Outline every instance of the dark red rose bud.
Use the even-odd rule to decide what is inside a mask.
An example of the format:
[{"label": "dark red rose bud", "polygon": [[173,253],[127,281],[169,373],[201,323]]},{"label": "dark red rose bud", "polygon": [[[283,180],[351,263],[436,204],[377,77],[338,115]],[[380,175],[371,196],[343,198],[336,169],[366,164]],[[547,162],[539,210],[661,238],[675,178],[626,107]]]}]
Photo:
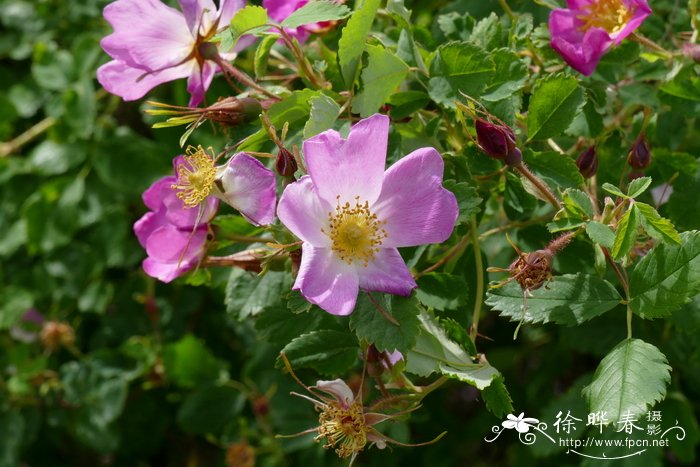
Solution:
[{"label": "dark red rose bud", "polygon": [[284,177],[292,177],[298,168],[297,163],[292,153],[283,147],[280,147],[278,153],[275,164],[275,167],[278,174]]},{"label": "dark red rose bud", "polygon": [[495,124],[489,122],[481,119],[477,119],[475,124],[478,144],[485,153],[494,158],[499,159],[503,159],[515,149],[515,136],[513,132],[508,126]]},{"label": "dark red rose bud", "polygon": [[586,178],[590,178],[596,174],[598,169],[599,163],[595,146],[591,146],[580,153],[576,160],[576,164],[578,168],[580,173]]},{"label": "dark red rose bud", "polygon": [[522,164],[522,152],[516,147],[505,157],[504,161],[508,166],[512,167],[516,167]]},{"label": "dark red rose bud", "polygon": [[651,150],[648,142],[644,134],[640,134],[629,151],[627,161],[630,166],[636,169],[645,169],[651,164]]}]

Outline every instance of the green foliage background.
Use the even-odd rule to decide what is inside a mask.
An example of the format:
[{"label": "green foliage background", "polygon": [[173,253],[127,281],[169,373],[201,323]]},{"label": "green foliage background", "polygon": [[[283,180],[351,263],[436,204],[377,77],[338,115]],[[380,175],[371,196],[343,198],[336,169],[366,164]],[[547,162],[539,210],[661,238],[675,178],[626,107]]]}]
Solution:
[{"label": "green foliage background", "polygon": [[[224,465],[228,446],[244,441],[255,447],[258,465],[341,465],[341,461],[307,437],[279,441],[273,435],[298,432],[317,423],[311,404],[287,394],[301,389],[274,364],[281,349],[308,359],[298,375],[307,383],[345,371],[358,381],[357,337],[375,340],[373,318],[361,304],[351,319],[334,318],[288,294],[291,277],[282,267],[261,278],[236,270],[211,270],[164,285],[145,276],[139,267],[144,254],[132,233],[132,223],[146,211],[139,196],[151,182],[171,171],[171,158],[179,153],[179,128],[153,130],[143,102],[127,103],[99,88],[94,70],[107,59],[98,42],[110,30],[100,14],[107,1],[0,0],[0,140],[17,142],[16,136],[36,132],[32,139],[16,146],[2,145],[0,173],[0,466],[53,466]],[[452,122],[457,88],[477,97],[503,121],[528,125],[526,160],[540,176],[562,190],[582,185],[572,159],[554,158],[544,140],[554,136],[563,148],[607,132],[599,147],[599,183],[618,184],[626,152],[642,124],[640,104],[656,115],[647,131],[654,152],[650,174],[655,186],[676,176],[671,200],[659,210],[681,230],[700,228],[697,193],[700,186],[697,65],[685,61],[671,74],[662,60],[640,59],[641,46],[629,41],[605,56],[593,78],[583,80],[566,70],[534,77],[508,47],[529,44],[550,64],[561,63],[548,46],[547,9],[531,1],[512,1],[511,8],[525,15],[510,29],[497,1],[404,2],[412,10],[411,27],[401,23],[400,2],[391,1],[378,17],[366,54],[335,60],[334,50],[351,49],[335,30],[322,38],[327,47],[311,47],[312,60],[326,60],[326,75],[337,89],[356,71],[363,86],[351,110],[365,117],[388,101],[395,123],[390,136],[389,161],[419,146],[444,147],[460,133],[439,120],[437,109],[444,108]],[[552,422],[558,410],[589,411],[580,389],[589,384],[599,362],[625,339],[625,311],[614,294],[595,319],[556,315],[531,303],[526,323],[514,341],[520,291],[506,288],[489,296],[488,304],[502,312],[487,310],[480,324],[480,352],[502,373],[515,411]],[[429,397],[411,418],[387,425],[383,431],[404,442],[420,442],[449,431],[438,444],[421,448],[373,450],[359,457],[359,466],[579,465],[564,449],[538,444],[528,448],[508,432],[491,445],[483,440],[505,417],[508,401],[491,401],[497,414],[488,411],[478,389],[459,381],[450,381]],[[653,450],[619,465],[696,465],[700,384],[700,302],[684,300],[698,292],[698,278],[690,279],[678,302],[655,295],[649,270],[666,277],[651,257],[639,277],[637,299],[673,303],[659,320],[634,319],[634,336],[659,348],[673,369],[665,401],[656,407],[670,424],[674,418],[687,430],[687,438],[665,450]],[[542,248],[552,236],[542,222],[526,222],[541,217],[548,208],[528,193],[518,178],[509,175],[475,187],[471,176],[494,173],[500,166],[479,153],[462,134],[463,151],[446,154],[448,175],[460,197],[462,213],[451,246],[467,235],[470,216],[479,210],[482,232],[509,222],[526,221],[510,234],[524,252]],[[421,277],[417,301],[466,329],[475,297],[475,254],[469,245],[442,271]],[[324,115],[338,111],[334,96],[301,89],[284,103],[293,117],[290,144],[326,128]],[[19,343],[10,332],[30,307],[75,329],[75,344],[49,353],[39,342]],[[685,2],[657,0],[642,32],[665,45],[690,24]],[[594,273],[592,242],[577,238],[555,261],[560,287],[573,283],[605,294],[605,284],[575,282],[579,272]],[[250,123],[225,133],[204,125],[193,134],[191,143],[221,147],[259,129]],[[486,266],[508,266],[515,255],[502,235],[488,235],[481,244]],[[154,90],[151,99],[184,106],[187,100],[184,80]],[[438,247],[402,251],[410,266],[422,271],[444,252]],[[423,84],[396,94],[371,84],[400,85],[383,75],[426,74]],[[231,215],[217,220],[220,238],[260,233]],[[406,326],[406,333],[379,337],[390,348],[411,349],[419,340],[417,327]],[[394,314],[418,326],[417,313],[396,300]],[[223,79],[216,79],[209,96],[230,94]],[[255,69],[253,48],[240,61],[247,70]],[[262,135],[249,146],[271,149]],[[401,120],[425,107],[429,112],[407,122]],[[644,400],[657,398],[652,388],[644,386]],[[624,124],[609,125],[614,112]],[[584,461],[582,465],[608,465],[600,461]],[[647,192],[639,200],[653,204]],[[552,102],[566,103],[552,112]]]}]

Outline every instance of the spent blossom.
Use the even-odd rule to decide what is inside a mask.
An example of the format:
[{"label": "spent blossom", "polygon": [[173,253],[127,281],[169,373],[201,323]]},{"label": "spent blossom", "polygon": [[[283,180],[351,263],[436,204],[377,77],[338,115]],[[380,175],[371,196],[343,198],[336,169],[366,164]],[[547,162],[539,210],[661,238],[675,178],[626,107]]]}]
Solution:
[{"label": "spent blossom", "polygon": [[286,187],[278,205],[278,216],[284,225],[303,241],[301,265],[293,288],[300,291],[305,298],[332,314],[347,315],[353,312],[359,289],[409,296],[416,283],[396,248],[445,241],[452,233],[458,214],[456,197],[442,186],[444,164],[440,154],[434,148],[421,148],[406,156],[384,172],[390,118],[376,114],[353,125],[347,139],[343,139],[335,130],[328,130],[305,141],[303,147],[305,162],[309,174]]},{"label": "spent blossom", "polygon": [[652,12],[646,0],[567,0],[567,9],[556,9],[551,12],[549,20],[552,47],[574,69],[587,76],[593,73],[603,55],[613,46],[617,46],[627,37],[635,31]]},{"label": "spent blossom", "polygon": [[217,32],[227,26],[235,13],[244,6],[244,0],[221,0],[218,9],[212,0],[179,0],[182,12],[167,5],[158,0],[118,0],[104,7],[104,16],[114,29],[113,33],[102,39],[101,47],[114,59],[97,69],[98,80],[106,90],[127,100],[139,99],[156,86],[163,83],[187,77],[187,89],[191,96],[189,106],[196,106],[202,102],[205,93],[219,67],[211,58],[212,46],[223,60],[233,60],[237,53],[218,50],[218,45],[211,41]]}]

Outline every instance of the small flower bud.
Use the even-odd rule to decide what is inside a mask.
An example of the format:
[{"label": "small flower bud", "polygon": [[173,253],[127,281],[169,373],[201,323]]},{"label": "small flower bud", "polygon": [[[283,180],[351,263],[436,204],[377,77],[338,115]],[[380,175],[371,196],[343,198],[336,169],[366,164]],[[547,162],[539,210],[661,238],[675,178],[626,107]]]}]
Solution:
[{"label": "small flower bud", "polygon": [[522,152],[516,147],[510,152],[505,157],[504,161],[508,166],[512,167],[516,167],[522,164]]},{"label": "small flower bud", "polygon": [[290,151],[283,147],[280,147],[278,153],[275,163],[275,168],[278,174],[283,177],[292,177],[298,168],[296,160],[294,156]]},{"label": "small flower bud", "polygon": [[593,176],[597,173],[599,162],[597,155],[596,146],[591,146],[580,153],[576,160],[576,164],[582,176],[586,178],[589,178]]},{"label": "small flower bud", "polygon": [[475,124],[478,143],[482,150],[490,156],[497,159],[503,159],[515,149],[515,136],[510,128],[504,125],[494,124],[482,119],[477,119]]},{"label": "small flower bud", "polygon": [[651,150],[648,141],[643,133],[638,136],[628,154],[627,162],[632,167],[636,169],[645,169],[651,164]]}]

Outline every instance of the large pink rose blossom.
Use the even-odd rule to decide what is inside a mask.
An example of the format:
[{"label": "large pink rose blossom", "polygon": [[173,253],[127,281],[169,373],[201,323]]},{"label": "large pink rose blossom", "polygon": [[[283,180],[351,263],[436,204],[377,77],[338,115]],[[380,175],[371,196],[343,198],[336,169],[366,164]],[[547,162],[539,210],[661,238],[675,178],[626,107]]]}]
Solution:
[{"label": "large pink rose blossom", "polygon": [[554,9],[550,14],[549,23],[551,38],[551,45],[572,68],[587,76],[594,72],[600,60],[610,47],[619,45],[621,41],[634,32],[652,12],[646,0],[567,0],[568,9]]},{"label": "large pink rose blossom", "polygon": [[[187,89],[191,96],[189,106],[194,107],[201,103],[214,75],[219,69],[214,61],[205,59],[200,52],[202,45],[208,43],[215,47],[209,40],[221,29],[228,25],[235,12],[244,6],[244,0],[220,0],[219,8],[210,0],[179,0],[182,12],[168,6],[158,0],[118,0],[104,7],[104,16],[114,29],[113,33],[101,40],[101,47],[114,59],[97,70],[98,81],[106,90],[127,100],[139,99],[156,86],[165,82],[187,77]],[[218,52],[223,59],[232,61],[236,53]]]},{"label": "large pink rose blossom", "polygon": [[359,289],[408,296],[417,285],[396,248],[444,241],[451,235],[458,215],[456,197],[442,186],[444,164],[439,153],[434,148],[421,148],[408,155],[385,171],[389,125],[389,117],[376,114],[353,125],[346,140],[335,131],[329,130],[307,140],[303,144],[304,155],[309,174],[287,186],[279,202],[277,213],[281,221],[303,241],[301,266],[294,286],[308,300],[332,314],[347,315],[353,311]]},{"label": "large pink rose blossom", "polygon": [[[307,4],[310,0],[263,0],[262,5],[268,12],[269,17],[277,22],[281,22],[288,17],[294,12]],[[304,42],[312,33],[316,33],[327,29],[331,22],[322,22],[303,25],[296,28],[288,28],[284,30],[292,37],[296,37],[299,42]]]}]

